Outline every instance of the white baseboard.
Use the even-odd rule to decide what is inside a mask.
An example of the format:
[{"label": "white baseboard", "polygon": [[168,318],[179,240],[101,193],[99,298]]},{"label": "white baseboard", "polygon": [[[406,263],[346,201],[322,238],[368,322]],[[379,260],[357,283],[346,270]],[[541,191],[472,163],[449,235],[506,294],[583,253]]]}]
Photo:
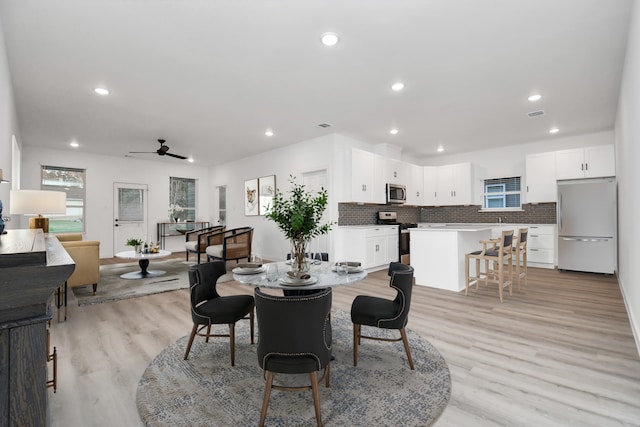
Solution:
[{"label": "white baseboard", "polygon": [[628,303],[627,298],[625,294],[625,288],[622,283],[619,275],[618,278],[618,283],[620,288],[627,313],[634,338],[636,344],[636,348],[638,352],[638,355],[640,355],[640,324],[638,323],[634,313]]}]

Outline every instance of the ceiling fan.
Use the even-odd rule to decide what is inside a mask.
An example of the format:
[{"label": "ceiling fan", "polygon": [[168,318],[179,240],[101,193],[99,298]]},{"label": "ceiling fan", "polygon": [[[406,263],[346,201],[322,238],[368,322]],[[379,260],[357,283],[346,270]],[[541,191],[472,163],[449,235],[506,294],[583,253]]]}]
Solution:
[{"label": "ceiling fan", "polygon": [[138,154],[155,153],[161,156],[165,156],[165,155],[180,159],[186,159],[188,158],[184,156],[171,153],[168,152],[170,147],[166,145],[165,144],[165,140],[163,139],[159,139],[157,140],[160,144],[160,148],[157,150],[153,152],[128,152],[131,154]]}]

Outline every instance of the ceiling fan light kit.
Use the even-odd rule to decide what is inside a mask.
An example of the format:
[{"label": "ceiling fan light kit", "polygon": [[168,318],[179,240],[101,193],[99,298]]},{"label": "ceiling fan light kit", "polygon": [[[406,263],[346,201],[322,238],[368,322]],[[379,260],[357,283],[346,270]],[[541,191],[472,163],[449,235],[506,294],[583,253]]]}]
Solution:
[{"label": "ceiling fan light kit", "polygon": [[185,160],[188,158],[186,157],[181,155],[170,153],[168,152],[170,148],[169,146],[165,145],[165,140],[163,139],[157,139],[160,144],[160,148],[154,152],[128,152],[131,154],[153,154],[153,153],[157,154],[161,156],[168,156],[173,157],[179,159]]}]

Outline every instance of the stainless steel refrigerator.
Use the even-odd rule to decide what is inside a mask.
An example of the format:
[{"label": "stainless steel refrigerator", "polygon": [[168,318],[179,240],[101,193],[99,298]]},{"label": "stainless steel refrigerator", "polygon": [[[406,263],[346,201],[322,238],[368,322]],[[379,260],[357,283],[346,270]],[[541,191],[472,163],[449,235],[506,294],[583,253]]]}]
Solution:
[{"label": "stainless steel refrigerator", "polygon": [[558,269],[588,272],[613,274],[617,269],[617,190],[615,177],[594,179],[564,180],[557,182],[558,192],[557,210],[558,232]]}]

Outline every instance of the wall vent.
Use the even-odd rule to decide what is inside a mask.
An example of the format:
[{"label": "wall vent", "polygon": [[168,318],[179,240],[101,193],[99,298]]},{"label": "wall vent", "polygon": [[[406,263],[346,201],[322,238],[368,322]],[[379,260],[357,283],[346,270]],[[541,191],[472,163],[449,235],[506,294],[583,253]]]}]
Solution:
[{"label": "wall vent", "polygon": [[540,110],[536,111],[528,112],[527,115],[532,118],[532,117],[536,117],[545,115],[545,114],[544,110]]},{"label": "wall vent", "polygon": [[318,124],[318,126],[323,128],[327,128],[331,127],[331,125],[327,123],[322,123]]}]

